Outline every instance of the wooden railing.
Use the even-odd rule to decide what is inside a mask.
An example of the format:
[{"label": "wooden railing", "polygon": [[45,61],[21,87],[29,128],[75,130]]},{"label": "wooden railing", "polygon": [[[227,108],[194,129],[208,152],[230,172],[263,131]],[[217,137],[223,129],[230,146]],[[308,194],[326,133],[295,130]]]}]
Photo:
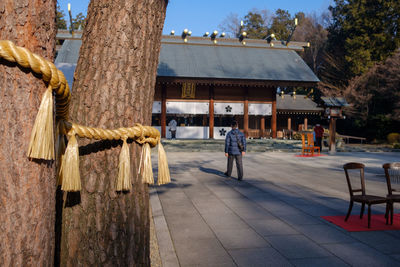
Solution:
[{"label": "wooden railing", "polygon": [[271,137],[271,129],[265,129],[262,133],[260,129],[249,129],[247,138],[267,138]]}]

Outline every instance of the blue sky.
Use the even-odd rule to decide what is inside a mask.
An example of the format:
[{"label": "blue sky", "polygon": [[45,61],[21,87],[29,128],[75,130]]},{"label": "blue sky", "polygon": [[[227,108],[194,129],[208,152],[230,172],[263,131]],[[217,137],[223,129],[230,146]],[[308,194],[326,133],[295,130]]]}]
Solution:
[{"label": "blue sky", "polygon": [[[279,8],[287,10],[293,15],[297,12],[301,11],[305,13],[321,13],[327,10],[328,6],[333,4],[333,0],[309,0],[305,1],[293,0],[215,0],[192,1],[184,0],[170,0],[167,10],[163,33],[168,34],[172,29],[179,33],[186,28],[192,31],[194,36],[200,36],[206,31],[211,32],[217,29],[219,24],[231,13],[237,14],[241,17],[245,16],[248,12],[254,8],[261,10],[267,9],[273,12]],[[58,0],[59,5],[66,15],[68,14],[67,9],[67,4],[71,2],[72,17],[81,12],[86,16],[89,0]]]}]

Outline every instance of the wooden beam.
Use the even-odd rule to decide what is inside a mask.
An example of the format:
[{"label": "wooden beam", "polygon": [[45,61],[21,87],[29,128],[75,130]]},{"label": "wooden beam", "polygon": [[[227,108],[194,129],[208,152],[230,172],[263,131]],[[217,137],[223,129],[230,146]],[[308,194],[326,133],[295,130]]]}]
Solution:
[{"label": "wooden beam", "polygon": [[212,139],[215,137],[213,135],[214,131],[214,87],[215,86],[211,85],[209,87],[209,138]]},{"label": "wooden beam", "polygon": [[308,119],[306,116],[304,119],[304,129],[307,130],[308,128]]},{"label": "wooden beam", "polygon": [[265,117],[263,116],[261,116],[260,123],[260,137],[264,137],[265,127]]},{"label": "wooden beam", "polygon": [[[292,41],[287,45],[282,43],[282,40],[273,40],[269,43],[265,40],[253,39],[246,39],[246,48],[260,49],[279,50],[288,50],[303,51],[305,47],[310,47],[310,42],[304,42]],[[209,38],[201,37],[189,37],[187,43],[183,43],[181,35],[177,35],[173,36],[169,35],[162,35],[162,44],[172,44],[196,46],[208,46],[213,45]],[[238,47],[242,48],[244,47],[242,43],[238,41],[238,38],[217,38],[218,42],[218,46],[229,47]],[[207,42],[203,41],[207,40]],[[269,44],[271,43],[274,45]]]},{"label": "wooden beam", "polygon": [[277,136],[277,117],[276,100],[276,95],[272,103],[272,115],[271,122],[272,138],[276,138]]},{"label": "wooden beam", "polygon": [[287,126],[288,130],[291,130],[292,122],[291,124],[291,119],[292,118],[288,117],[288,125]]},{"label": "wooden beam", "polygon": [[336,152],[336,145],[335,141],[336,133],[336,118],[332,118],[331,116],[330,120],[329,129],[329,154],[335,154]]},{"label": "wooden beam", "polygon": [[247,139],[249,132],[249,123],[248,106],[248,90],[246,87],[244,95],[244,122],[243,120],[244,126],[244,133]]},{"label": "wooden beam", "polygon": [[271,87],[271,86],[275,87],[279,86],[283,87],[288,86],[296,87],[297,86],[310,87],[317,86],[318,82],[296,81],[290,81],[268,80],[257,80],[235,79],[208,78],[199,78],[191,77],[185,78],[165,76],[157,76],[157,83],[176,83],[180,84],[184,82],[188,82],[195,83],[199,85],[201,84],[210,85],[230,85],[252,87]]},{"label": "wooden beam", "polygon": [[164,138],[166,137],[166,93],[167,89],[165,84],[162,84],[161,87],[162,92],[161,111],[161,137]]}]

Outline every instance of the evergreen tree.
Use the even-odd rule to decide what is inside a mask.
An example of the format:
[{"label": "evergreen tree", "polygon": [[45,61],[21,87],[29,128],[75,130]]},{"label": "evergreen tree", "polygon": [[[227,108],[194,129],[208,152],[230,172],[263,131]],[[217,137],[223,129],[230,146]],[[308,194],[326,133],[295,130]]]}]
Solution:
[{"label": "evergreen tree", "polygon": [[246,31],[248,37],[254,39],[261,39],[265,38],[268,34],[268,29],[264,22],[264,20],[261,14],[259,13],[253,12],[249,12],[244,18],[244,28],[243,26],[244,31]]},{"label": "evergreen tree", "polygon": [[86,21],[86,17],[81,13],[78,13],[75,18],[72,19],[73,27],[74,30],[83,30],[85,26]]},{"label": "evergreen tree", "polygon": [[[148,126],[151,122],[151,109],[154,97],[154,92],[163,25],[168,1],[162,0],[97,0],[89,2],[86,26],[82,34],[82,42],[75,74],[71,100],[71,118],[75,123],[112,129],[141,123]],[[98,141],[95,148],[89,148],[79,157],[82,176],[82,189],[79,194],[71,194],[66,203],[61,201],[62,217],[60,252],[60,266],[150,266],[149,251],[150,244],[149,191],[148,186],[142,182],[141,177],[137,176],[141,149],[138,144],[130,144],[132,191],[121,193],[115,192],[115,178],[118,174],[118,158],[120,151],[120,143],[112,141]]]},{"label": "evergreen tree", "polygon": [[380,64],[376,64],[363,74],[352,79],[349,84],[344,93],[347,100],[351,103],[351,107],[347,109],[346,114],[350,115],[354,120],[355,126],[368,137],[372,139],[376,138],[385,139],[387,134],[398,131],[400,124],[400,90],[398,86],[400,83],[400,48],[392,56],[388,57],[384,63]]},{"label": "evergreen tree", "polygon": [[400,17],[400,2],[397,0],[361,0],[357,1],[353,0],[335,0],[335,6],[329,8],[332,13],[333,22],[329,29],[329,36],[330,52],[337,56],[343,56],[346,64],[347,72],[350,78],[365,72],[377,62],[381,62],[387,58],[400,44],[400,33],[399,29]]},{"label": "evergreen tree", "polygon": [[286,41],[291,33],[291,29],[292,30],[294,26],[294,22],[290,14],[287,10],[277,9],[275,13],[275,18],[274,16],[273,20],[269,33],[273,33],[275,34],[277,39],[284,40]]},{"label": "evergreen tree", "polygon": [[67,29],[67,24],[65,19],[65,15],[63,11],[64,10],[61,10],[60,6],[57,2],[56,17],[56,21],[57,29]]},{"label": "evergreen tree", "polygon": [[[29,144],[30,136],[41,101],[43,95],[47,88],[47,84],[29,68],[22,67],[1,58],[0,63],[0,206],[0,266],[53,266],[55,243],[55,235],[54,231],[56,207],[55,202],[56,196],[55,192],[56,184],[55,174],[56,170],[54,161],[46,160],[29,159],[26,154]],[[21,46],[52,62],[54,58],[56,34],[56,0],[44,1],[0,0],[0,40],[11,40],[16,46]]]}]

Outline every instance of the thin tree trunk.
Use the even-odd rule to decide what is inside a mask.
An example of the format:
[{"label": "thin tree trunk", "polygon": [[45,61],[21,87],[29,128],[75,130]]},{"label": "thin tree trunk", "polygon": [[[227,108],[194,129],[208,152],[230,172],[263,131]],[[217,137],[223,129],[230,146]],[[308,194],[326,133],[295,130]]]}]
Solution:
[{"label": "thin tree trunk", "polygon": [[[166,0],[142,0],[138,1],[116,0],[96,0],[89,3],[87,22],[83,35],[83,41],[76,71],[73,91],[71,115],[73,121],[84,125],[110,129],[131,126],[135,123],[150,124],[157,65],[160,47],[162,29],[166,10]],[[61,266],[146,266],[150,265],[149,256],[149,202],[148,189],[136,175],[140,157],[140,146],[134,143],[129,145],[131,153],[133,190],[127,193],[116,193],[115,182],[118,172],[118,159],[122,142],[92,141],[80,139],[80,170],[83,190],[79,193],[68,194],[66,206],[63,210],[63,220],[61,250]]]},{"label": "thin tree trunk", "polygon": [[[0,206],[0,266],[49,266],[53,265],[54,245],[55,192],[54,163],[46,161],[29,160],[26,155],[31,132],[41,99],[46,87],[44,82],[27,70],[18,67],[0,59]],[[56,0],[37,1],[29,0],[0,0],[0,40],[12,40],[16,45],[25,47],[49,60],[53,61],[56,34],[55,21]]]}]

